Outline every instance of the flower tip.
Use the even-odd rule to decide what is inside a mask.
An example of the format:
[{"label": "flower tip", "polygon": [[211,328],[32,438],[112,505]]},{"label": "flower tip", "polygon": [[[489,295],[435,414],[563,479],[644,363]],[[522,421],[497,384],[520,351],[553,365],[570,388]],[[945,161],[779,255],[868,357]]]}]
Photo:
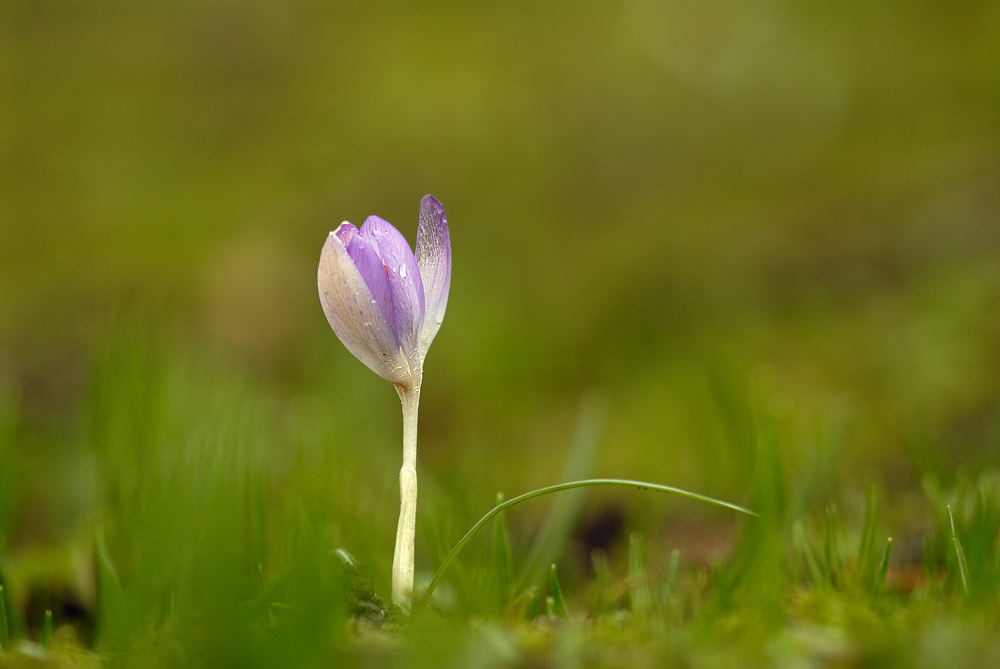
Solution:
[{"label": "flower tip", "polygon": [[433,195],[427,193],[421,200],[421,208],[429,207],[434,209],[435,213],[443,217],[445,214],[443,206]]},{"label": "flower tip", "polygon": [[358,229],[354,225],[347,221],[343,221],[337,228],[336,230],[331,232],[328,239],[335,238],[346,248],[352,237],[358,233]]}]

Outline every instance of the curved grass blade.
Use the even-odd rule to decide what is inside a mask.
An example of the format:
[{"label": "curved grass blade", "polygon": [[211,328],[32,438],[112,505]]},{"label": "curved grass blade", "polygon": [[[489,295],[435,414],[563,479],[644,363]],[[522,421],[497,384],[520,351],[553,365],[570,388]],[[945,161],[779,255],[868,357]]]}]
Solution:
[{"label": "curved grass blade", "polygon": [[527,500],[560,491],[592,486],[614,486],[634,488],[641,490],[648,490],[673,494],[739,512],[752,517],[760,517],[757,513],[741,506],[678,488],[653,483],[622,479],[588,479],[559,484],[538,489],[513,498],[497,505],[479,520],[462,538],[445,558],[416,606],[422,606],[426,604],[447,569],[472,537],[488,522],[501,511]]}]

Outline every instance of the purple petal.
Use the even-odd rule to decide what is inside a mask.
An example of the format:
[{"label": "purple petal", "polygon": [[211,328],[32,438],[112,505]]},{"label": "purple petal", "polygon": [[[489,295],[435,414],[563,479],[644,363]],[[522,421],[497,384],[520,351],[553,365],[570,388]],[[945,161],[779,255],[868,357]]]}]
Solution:
[{"label": "purple petal", "polygon": [[337,336],[353,355],[383,378],[397,385],[408,386],[413,384],[413,377],[400,353],[400,349],[392,329],[378,306],[364,279],[337,234],[331,232],[323,248],[318,269],[318,283],[319,295],[326,317]]},{"label": "purple petal", "polygon": [[431,195],[426,195],[421,199],[416,247],[416,259],[423,283],[425,300],[425,315],[420,334],[420,344],[421,360],[425,356],[443,321],[446,309],[450,285],[452,263],[449,230],[445,211],[440,202]]},{"label": "purple petal", "polygon": [[359,232],[360,237],[371,240],[383,264],[388,280],[394,314],[394,332],[399,343],[411,365],[419,365],[418,336],[424,312],[424,298],[422,282],[416,261],[407,241],[391,224],[376,216],[371,216],[366,219]]},{"label": "purple petal", "polygon": [[389,281],[385,267],[377,252],[376,248],[368,234],[355,234],[346,248],[349,256],[354,263],[372,294],[373,299],[384,316],[391,330],[395,331],[395,317]]},{"label": "purple petal", "polygon": [[352,224],[346,221],[345,221],[332,233],[335,234],[345,248],[348,248],[352,238],[358,234],[358,229]]}]

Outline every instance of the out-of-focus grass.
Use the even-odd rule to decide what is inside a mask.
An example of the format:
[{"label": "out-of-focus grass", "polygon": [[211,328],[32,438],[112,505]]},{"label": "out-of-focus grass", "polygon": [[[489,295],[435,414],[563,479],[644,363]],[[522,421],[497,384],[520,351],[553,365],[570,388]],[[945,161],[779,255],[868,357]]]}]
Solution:
[{"label": "out-of-focus grass", "polygon": [[[617,533],[604,546],[587,546],[587,505],[567,513],[574,531],[557,546],[543,540],[555,561],[550,575],[536,582],[512,578],[536,553],[527,542],[531,502],[508,510],[504,524],[474,539],[427,606],[403,624],[376,595],[387,593],[396,500],[391,465],[341,436],[340,417],[305,400],[278,399],[222,356],[185,354],[159,331],[128,319],[101,347],[75,435],[94,476],[75,536],[30,549],[23,545],[4,550],[3,570],[13,644],[0,652],[0,666],[21,666],[33,655],[50,657],[66,666],[91,666],[105,658],[127,666],[186,664],[258,666],[328,666],[335,663],[432,667],[444,662],[494,665],[569,661],[656,666],[664,662],[793,664],[804,662],[972,665],[996,658],[995,625],[1000,588],[999,497],[995,474],[961,478],[953,488],[928,475],[923,498],[886,500],[882,485],[872,479],[863,498],[847,487],[814,512],[786,455],[794,412],[774,399],[765,374],[743,403],[752,450],[747,503],[762,514],[758,520],[700,514],[700,530],[685,538],[666,535],[653,508],[667,504],[660,496],[632,491],[603,502],[647,510],[629,516],[630,537]],[[470,495],[466,503],[455,484],[482,489],[484,475],[453,484],[425,469],[428,502],[421,506],[418,529],[418,588],[473,516],[493,502]],[[728,548],[705,549],[705,535],[723,526],[737,529]],[[44,611],[52,610],[53,633],[45,651],[22,640],[43,640]],[[333,551],[350,550],[361,569],[350,568]],[[889,532],[897,539],[891,561],[883,558]],[[702,511],[689,500],[679,512]],[[4,467],[15,479],[25,471]]]},{"label": "out-of-focus grass", "polygon": [[[78,6],[56,0],[14,0],[0,4],[0,563],[13,639],[41,639],[45,609],[53,610],[52,654],[69,662],[93,661],[81,648],[141,664],[411,663],[764,663],[986,664],[996,653],[996,501],[991,476],[1000,443],[1000,15],[994,2],[810,6],[730,2],[514,3],[493,7],[447,2],[377,8],[346,3],[174,2]],[[375,592],[386,594],[396,509],[400,421],[393,391],[340,348],[315,299],[315,267],[321,240],[339,221],[379,213],[412,237],[417,201],[427,191],[443,200],[451,220],[455,265],[448,316],[428,360],[421,415],[418,580],[424,580],[500,490],[510,497],[572,474],[648,479],[747,504],[764,515],[752,524],[678,500],[597,489],[578,499],[528,502],[505,515],[514,588],[508,609],[497,601],[496,551],[488,534],[474,541],[428,611],[398,633],[352,627],[338,601],[363,581],[331,556],[343,546],[366,568]],[[544,618],[552,560],[571,616],[563,623]],[[969,597],[957,591],[958,548],[964,556]],[[880,504],[866,515],[866,490],[877,482]],[[880,588],[881,559],[890,533],[894,549]],[[592,442],[573,435],[590,421]]]}]

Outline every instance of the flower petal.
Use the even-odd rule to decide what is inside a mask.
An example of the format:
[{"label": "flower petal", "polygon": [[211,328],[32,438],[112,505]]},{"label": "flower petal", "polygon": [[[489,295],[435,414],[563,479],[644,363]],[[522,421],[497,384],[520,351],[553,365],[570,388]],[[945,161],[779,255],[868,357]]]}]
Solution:
[{"label": "flower petal", "polygon": [[358,229],[352,224],[344,220],[334,233],[345,248],[348,248],[352,238],[358,234]]},{"label": "flower petal", "polygon": [[319,295],[325,314],[336,335],[352,354],[381,377],[397,385],[408,385],[413,382],[400,353],[399,346],[391,329],[357,267],[351,259],[337,232],[331,232],[323,248],[318,269],[318,283]]},{"label": "flower petal", "polygon": [[365,283],[371,292],[379,309],[385,318],[391,330],[395,333],[395,317],[388,275],[369,234],[355,234],[346,246],[348,254],[360,273]]},{"label": "flower petal", "polygon": [[[383,264],[384,273],[388,280],[395,320],[393,329],[400,346],[412,367],[418,368],[420,359],[418,344],[419,332],[424,312],[424,298],[422,282],[416,261],[407,241],[391,224],[376,216],[369,216],[359,230],[359,236],[371,240]],[[417,369],[413,369],[414,374],[418,373]]]},{"label": "flower petal", "polygon": [[452,259],[451,254],[449,229],[445,212],[440,202],[431,195],[426,195],[421,199],[416,247],[416,259],[423,283],[425,299],[425,314],[419,337],[421,358],[425,356],[443,321],[446,309],[450,285]]}]

